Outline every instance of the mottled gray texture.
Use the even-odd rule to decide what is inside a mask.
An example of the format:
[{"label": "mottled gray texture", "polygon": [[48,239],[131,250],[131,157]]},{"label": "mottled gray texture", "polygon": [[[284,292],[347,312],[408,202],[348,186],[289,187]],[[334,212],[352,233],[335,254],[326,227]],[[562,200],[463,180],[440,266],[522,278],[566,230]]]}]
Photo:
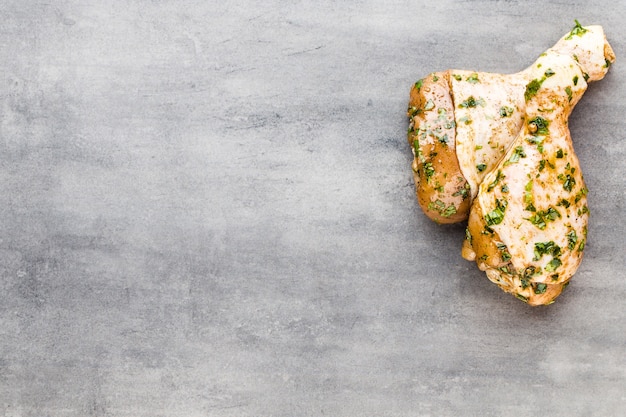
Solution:
[{"label": "mottled gray texture", "polygon": [[[199,1],[4,0],[0,2],[0,76],[0,416],[187,416],[618,416],[626,411],[625,212],[625,1],[438,1],[428,5],[405,1],[239,2]],[[574,113],[571,128],[590,192],[591,223],[585,259],[570,288],[549,308],[531,308],[499,290],[459,254],[464,226],[440,227],[425,219],[414,199],[405,116],[409,85],[429,72],[453,67],[510,73],[523,68],[573,26],[573,19],[603,25],[619,58],[606,79],[591,86]]]}]

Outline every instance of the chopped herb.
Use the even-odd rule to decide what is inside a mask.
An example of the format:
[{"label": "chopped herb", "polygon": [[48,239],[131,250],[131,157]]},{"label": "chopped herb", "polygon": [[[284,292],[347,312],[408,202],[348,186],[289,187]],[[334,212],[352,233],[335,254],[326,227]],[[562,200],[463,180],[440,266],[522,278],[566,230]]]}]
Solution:
[{"label": "chopped herb", "polygon": [[487,193],[488,192],[492,191],[501,180],[505,178],[505,176],[500,169],[499,171],[498,169],[495,180],[491,183],[489,185],[487,189]]},{"label": "chopped herb", "polygon": [[502,106],[499,111],[499,115],[502,117],[507,117],[511,116],[514,111],[515,110],[511,107],[507,106]]},{"label": "chopped herb", "polygon": [[534,293],[537,294],[543,294],[545,293],[547,289],[547,285],[544,283],[537,283],[534,289]]},{"label": "chopped herb", "polygon": [[488,255],[485,254],[481,256],[480,259],[484,261],[486,261],[488,259]]},{"label": "chopped herb", "polygon": [[568,200],[564,199],[561,199],[557,205],[558,206],[562,206],[566,208],[569,208],[571,204]]},{"label": "chopped herb", "polygon": [[528,302],[528,298],[524,296],[523,295],[518,293],[519,294],[515,294],[515,297],[524,302]]},{"label": "chopped herb", "polygon": [[463,199],[464,201],[469,195],[469,189],[470,187],[468,183],[465,183],[465,185],[457,190],[456,192],[451,195],[456,196],[461,196]]},{"label": "chopped herb", "polygon": [[573,97],[572,90],[570,86],[566,86],[568,87],[565,87],[565,91],[568,97],[568,100],[570,103]]},{"label": "chopped herb", "polygon": [[475,150],[479,150],[483,148],[483,146],[481,145],[476,145],[475,148]]},{"label": "chopped herb", "polygon": [[576,194],[575,199],[575,203],[577,203],[586,195],[588,191],[585,186]]},{"label": "chopped herb", "polygon": [[587,81],[588,81],[590,77],[588,73],[584,72],[583,75],[584,80]]},{"label": "chopped herb", "polygon": [[524,95],[526,101],[530,101],[529,100],[536,95],[542,84],[545,79],[545,77],[540,80],[538,79],[534,79],[527,84],[526,89]]},{"label": "chopped herb", "polygon": [[544,74],[546,78],[553,76],[556,73],[551,69],[547,69]]},{"label": "chopped herb", "polygon": [[493,226],[491,225],[499,224],[503,221],[505,212],[507,205],[506,200],[496,199],[496,208],[489,213],[485,214],[485,220],[488,226]]},{"label": "chopped herb", "polygon": [[418,90],[420,90],[423,84],[423,79],[418,80],[415,84],[415,88]]},{"label": "chopped herb", "polygon": [[459,105],[460,108],[473,108],[479,105],[483,107],[484,107],[485,103],[484,99],[480,98],[477,100],[473,97],[475,96],[470,96]]},{"label": "chopped herb", "polygon": [[560,150],[557,150],[556,154],[556,158],[563,158],[564,154],[563,150],[562,149],[558,149]]},{"label": "chopped herb", "polygon": [[433,74],[432,78],[433,82],[436,82],[440,79],[439,78],[438,76]]},{"label": "chopped herb", "polygon": [[451,204],[441,213],[442,216],[447,218],[457,213],[456,207],[455,206]]},{"label": "chopped herb", "polygon": [[506,245],[502,243],[496,243],[496,245],[498,249],[501,253],[501,257],[504,262],[508,262],[511,258],[511,256]]},{"label": "chopped herb", "polygon": [[521,146],[517,146],[514,150],[514,151],[509,160],[504,163],[505,166],[513,163],[517,163],[518,162],[520,158],[524,158],[526,157],[526,153],[524,152],[524,148]]},{"label": "chopped herb", "polygon": [[434,100],[429,99],[426,103],[424,109],[425,110],[427,111],[432,109],[436,106],[435,105],[433,101]]},{"label": "chopped herb", "polygon": [[508,265],[503,266],[498,268],[501,272],[507,273],[505,274],[509,274],[512,272],[509,269]]},{"label": "chopped herb", "polygon": [[534,225],[538,227],[541,230],[545,229],[547,225],[546,221],[553,221],[562,216],[555,208],[550,207],[546,210],[537,212],[532,216],[526,220],[530,221]]},{"label": "chopped herb", "polygon": [[609,68],[611,65],[612,64],[611,61],[609,61],[606,57],[605,59],[605,65],[602,67],[607,68]]},{"label": "chopped herb", "polygon": [[502,185],[501,190],[503,193],[507,193],[509,192],[509,188],[507,184],[503,184],[505,185]]},{"label": "chopped herb", "polygon": [[540,173],[543,169],[544,169],[546,164],[546,160],[543,160],[543,159],[539,162],[539,166],[538,169]]},{"label": "chopped herb", "polygon": [[427,182],[431,180],[430,179],[435,173],[435,171],[431,162],[428,162],[424,164],[424,172],[427,179]]},{"label": "chopped herb", "polygon": [[465,232],[465,238],[471,245],[472,239],[472,237],[468,227],[466,227]]},{"label": "chopped herb", "polygon": [[527,278],[523,276],[522,278],[521,276],[520,282],[522,289],[526,289],[530,284],[530,280]]},{"label": "chopped herb", "polygon": [[563,189],[569,192],[571,192],[573,187],[576,183],[575,178],[568,174],[567,175],[559,174],[557,178],[562,181],[563,181]]},{"label": "chopped herb", "polygon": [[445,209],[445,203],[439,199],[433,202],[431,201],[428,206],[428,209],[440,212]]},{"label": "chopped herb", "polygon": [[438,200],[429,203],[428,208],[430,210],[438,212],[444,217],[449,217],[456,213],[457,212],[456,207],[452,204],[447,207],[446,207],[444,202],[438,199]]},{"label": "chopped herb", "polygon": [[578,82],[579,78],[577,75],[573,77],[572,82],[573,80],[573,85],[576,86]]},{"label": "chopped herb", "polygon": [[[525,185],[524,202],[528,204],[532,204],[533,198],[532,193],[533,181],[531,180]],[[533,210],[530,211],[535,211],[533,206]]]},{"label": "chopped herb", "polygon": [[548,127],[550,122],[539,116],[536,116],[528,122],[529,131],[534,134],[539,135],[546,135],[550,133]]},{"label": "chopped herb", "polygon": [[523,272],[523,278],[527,280],[531,278],[532,276],[537,274],[540,273],[541,269],[534,266],[530,266],[526,268],[525,268]]},{"label": "chopped herb", "polygon": [[422,110],[414,106],[410,106],[409,108],[408,106],[407,112],[409,116],[409,117],[413,117],[420,113],[421,111]]},{"label": "chopped herb", "polygon": [[577,19],[576,21],[575,19],[575,25],[573,29],[572,29],[567,37],[565,37],[566,40],[570,40],[575,36],[581,36],[585,34],[588,30],[583,27],[582,26]]},{"label": "chopped herb", "polygon": [[546,219],[553,221],[557,219],[558,218],[562,217],[560,213],[555,209],[551,207],[548,208],[548,209],[543,212]]},{"label": "chopped herb", "polygon": [[476,165],[476,167],[479,172],[483,172],[486,168],[487,167],[486,164],[482,163],[484,164],[480,164]]},{"label": "chopped herb", "polygon": [[479,78],[478,80],[478,74],[476,73],[474,73],[467,77],[466,80],[467,81],[473,84],[480,82]]},{"label": "chopped herb", "polygon": [[447,134],[443,134],[445,135],[438,137],[438,141],[443,144],[446,145],[448,144],[449,138]]},{"label": "chopped herb", "polygon": [[530,204],[529,202],[525,208],[526,211],[536,212],[536,209],[532,202]]},{"label": "chopped herb", "polygon": [[545,266],[545,270],[548,272],[554,272],[558,267],[562,265],[562,263],[560,259],[558,258],[554,258]]},{"label": "chopped herb", "polygon": [[567,232],[568,248],[571,250],[573,250],[578,240],[577,235],[575,230],[571,230],[568,234]]},{"label": "chopped herb", "polygon": [[464,122],[464,124],[468,125],[472,123],[472,119],[470,117],[466,116],[463,117],[459,119],[460,122]]},{"label": "chopped herb", "polygon": [[453,76],[457,81],[461,81],[462,79],[461,75],[457,74],[454,74]]},{"label": "chopped herb", "polygon": [[586,239],[582,239],[578,247],[578,252],[582,252],[584,250],[586,241],[584,240]]},{"label": "chopped herb", "polygon": [[559,256],[561,253],[561,249],[558,245],[557,246],[553,240],[548,242],[539,242],[535,243],[534,248],[534,256],[533,261],[539,261],[544,254],[555,256]]},{"label": "chopped herb", "polygon": [[499,224],[503,221],[504,216],[504,212],[502,210],[498,209],[494,209],[492,212],[488,213],[485,217],[485,219],[488,225],[492,225]]}]

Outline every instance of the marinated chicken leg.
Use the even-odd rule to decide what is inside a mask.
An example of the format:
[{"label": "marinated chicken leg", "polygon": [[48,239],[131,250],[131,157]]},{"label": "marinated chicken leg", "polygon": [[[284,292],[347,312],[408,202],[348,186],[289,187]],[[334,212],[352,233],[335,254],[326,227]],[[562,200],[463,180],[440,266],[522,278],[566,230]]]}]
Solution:
[{"label": "marinated chicken leg", "polygon": [[524,106],[522,127],[503,157],[481,182],[471,208],[467,236],[462,253],[466,259],[476,261],[480,269],[486,271],[488,278],[504,290],[533,305],[549,304],[560,294],[580,264],[587,236],[588,209],[586,196],[587,192],[579,163],[574,151],[567,123],[568,116],[586,89],[588,82],[602,79],[615,58],[600,26],[583,27],[577,24],[574,30],[539,58],[525,73],[531,77],[524,90]]}]

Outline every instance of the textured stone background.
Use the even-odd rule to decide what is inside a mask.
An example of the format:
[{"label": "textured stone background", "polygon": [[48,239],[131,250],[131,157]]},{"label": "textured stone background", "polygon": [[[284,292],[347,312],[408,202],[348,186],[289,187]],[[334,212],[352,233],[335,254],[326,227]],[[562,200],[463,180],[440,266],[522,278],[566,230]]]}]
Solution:
[{"label": "textured stone background", "polygon": [[[573,1],[277,1],[1,0],[0,11],[0,416],[284,416],[617,416],[626,411],[625,206],[625,2]],[[440,227],[425,219],[414,199],[404,116],[410,84],[431,71],[456,68],[515,73],[572,28],[574,19],[603,25],[619,58],[604,81],[591,86],[569,123],[590,191],[591,222],[585,260],[572,284],[553,306],[533,309],[501,292],[459,254],[464,226]]]}]

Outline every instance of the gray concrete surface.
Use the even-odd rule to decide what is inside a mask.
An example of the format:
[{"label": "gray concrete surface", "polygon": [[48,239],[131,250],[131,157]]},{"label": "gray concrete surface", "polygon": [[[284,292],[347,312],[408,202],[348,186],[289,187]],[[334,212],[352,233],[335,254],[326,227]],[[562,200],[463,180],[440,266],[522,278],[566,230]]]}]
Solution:
[{"label": "gray concrete surface", "polygon": [[[2,0],[0,27],[0,415],[18,417],[95,416],[618,416],[626,414],[625,213],[625,2],[441,1],[426,3],[403,1],[116,1],[76,0],[42,1]],[[459,254],[464,226],[440,227],[425,219],[414,199],[404,113],[410,84],[431,71],[453,67],[510,73],[525,67],[573,26],[573,20],[603,25],[619,59],[605,80],[590,87],[569,124],[590,191],[591,219],[586,257],[572,284],[553,306],[533,309],[500,291]]]}]

